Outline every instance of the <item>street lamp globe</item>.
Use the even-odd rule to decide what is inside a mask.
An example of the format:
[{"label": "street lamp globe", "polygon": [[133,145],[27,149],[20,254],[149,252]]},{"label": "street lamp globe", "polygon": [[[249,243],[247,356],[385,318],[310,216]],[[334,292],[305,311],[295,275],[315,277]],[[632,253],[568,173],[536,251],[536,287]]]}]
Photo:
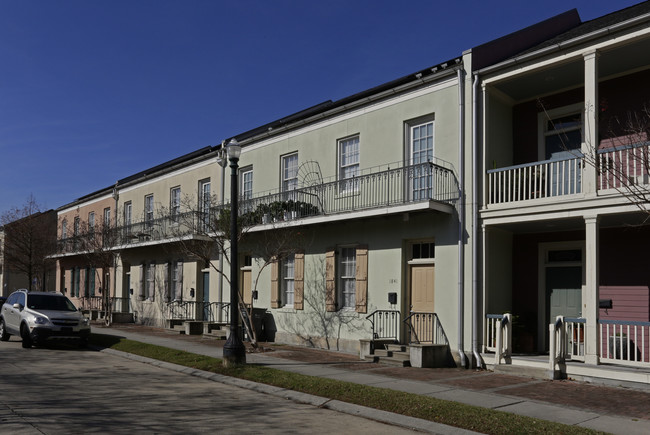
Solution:
[{"label": "street lamp globe", "polygon": [[228,144],[227,149],[228,159],[230,160],[234,160],[232,159],[238,160],[241,154],[241,147],[235,138],[232,138]]}]

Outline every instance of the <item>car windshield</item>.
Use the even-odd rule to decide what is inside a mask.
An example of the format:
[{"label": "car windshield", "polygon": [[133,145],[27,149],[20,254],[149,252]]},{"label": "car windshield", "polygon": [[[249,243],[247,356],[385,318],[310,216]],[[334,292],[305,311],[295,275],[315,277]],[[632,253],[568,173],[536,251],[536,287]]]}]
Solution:
[{"label": "car windshield", "polygon": [[28,306],[30,309],[43,310],[70,311],[76,311],[76,308],[72,302],[65,297],[52,295],[28,295]]}]

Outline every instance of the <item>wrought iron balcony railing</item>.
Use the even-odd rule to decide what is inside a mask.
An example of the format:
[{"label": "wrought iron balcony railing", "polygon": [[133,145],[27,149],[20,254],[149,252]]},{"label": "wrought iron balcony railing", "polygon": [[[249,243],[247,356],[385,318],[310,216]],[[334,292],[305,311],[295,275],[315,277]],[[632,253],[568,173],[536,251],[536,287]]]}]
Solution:
[{"label": "wrought iron balcony railing", "polygon": [[[249,227],[269,223],[389,207],[411,203],[434,201],[449,204],[454,203],[459,197],[458,183],[451,165],[442,161],[407,165],[399,163],[382,167],[369,169],[357,176],[343,180],[329,179],[288,191],[267,191],[248,198],[242,197],[239,202],[241,223]],[[94,234],[72,237],[59,241],[59,253],[65,253],[100,250],[107,247],[122,246],[160,240],[167,240],[190,235],[207,234],[227,230],[230,216],[228,203],[222,206],[212,207],[209,214],[198,211],[192,211],[134,222]]]}]

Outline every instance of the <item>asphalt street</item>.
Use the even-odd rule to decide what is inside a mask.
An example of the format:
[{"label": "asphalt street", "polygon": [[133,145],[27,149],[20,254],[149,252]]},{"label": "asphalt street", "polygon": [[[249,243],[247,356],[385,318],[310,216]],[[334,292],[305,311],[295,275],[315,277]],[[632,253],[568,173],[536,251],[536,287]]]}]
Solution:
[{"label": "asphalt street", "polygon": [[165,434],[176,433],[280,433],[284,434],[317,433],[392,434],[413,433],[408,430],[343,413],[282,399],[254,391],[203,379],[102,352],[61,347],[22,349],[19,340],[12,336],[11,341],[0,343],[0,433],[16,434],[127,433]]}]

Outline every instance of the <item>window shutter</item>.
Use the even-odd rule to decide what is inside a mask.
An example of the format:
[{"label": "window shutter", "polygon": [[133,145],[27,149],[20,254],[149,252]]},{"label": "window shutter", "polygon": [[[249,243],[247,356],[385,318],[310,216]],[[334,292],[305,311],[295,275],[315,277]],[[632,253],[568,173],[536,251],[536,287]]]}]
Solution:
[{"label": "window shutter", "polygon": [[335,286],[336,278],[335,267],[336,259],[335,252],[336,254],[335,248],[327,249],[326,256],[326,311],[331,312],[336,311],[337,307],[336,294],[336,284]]},{"label": "window shutter", "polygon": [[146,272],[144,263],[139,266],[140,276],[140,286],[138,296],[140,300],[144,300],[145,298],[145,291],[146,279],[145,272]]},{"label": "window shutter", "polygon": [[356,250],[356,293],[355,297],[356,301],[356,311],[360,313],[367,313],[367,300],[368,278],[368,247],[364,245],[359,245]]},{"label": "window shutter", "polygon": [[178,300],[182,300],[183,298],[183,262],[178,260],[177,264],[178,270],[178,277],[177,288],[173,290],[175,291],[175,296]]},{"label": "window shutter", "polygon": [[163,274],[164,278],[164,297],[166,302],[170,302],[171,298],[171,293],[170,289],[172,281],[171,278],[170,274],[173,266],[170,262],[164,264]]},{"label": "window shutter", "polygon": [[304,253],[295,253],[294,274],[294,309],[299,310],[304,310],[303,298],[304,300]]},{"label": "window shutter", "polygon": [[280,304],[279,277],[279,264],[276,258],[273,258],[271,265],[271,308],[279,308]]}]

